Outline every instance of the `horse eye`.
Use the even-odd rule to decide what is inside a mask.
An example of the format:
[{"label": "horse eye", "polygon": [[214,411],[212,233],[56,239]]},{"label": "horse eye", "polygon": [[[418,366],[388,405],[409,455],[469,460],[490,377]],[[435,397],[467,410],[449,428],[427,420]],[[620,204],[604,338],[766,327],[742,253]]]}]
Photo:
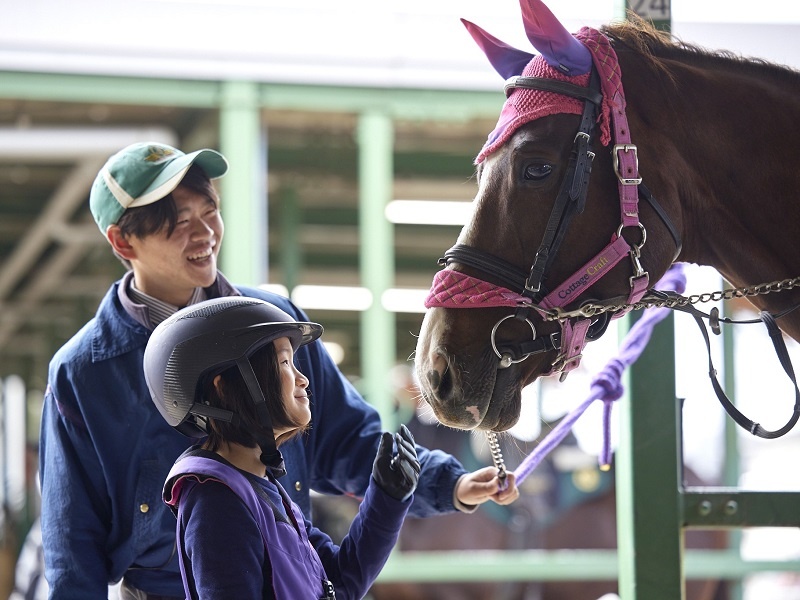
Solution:
[{"label": "horse eye", "polygon": [[524,174],[524,179],[526,180],[539,181],[544,179],[549,176],[552,171],[552,166],[546,163],[534,163],[525,167]]}]

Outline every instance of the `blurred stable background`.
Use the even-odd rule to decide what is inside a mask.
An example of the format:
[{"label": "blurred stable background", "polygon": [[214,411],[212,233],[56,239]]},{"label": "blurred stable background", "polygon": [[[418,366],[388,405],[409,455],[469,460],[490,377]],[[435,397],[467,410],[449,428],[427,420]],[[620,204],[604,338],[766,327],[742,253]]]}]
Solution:
[{"label": "blurred stable background", "polygon": [[[158,140],[189,150],[217,147],[232,161],[232,170],[220,183],[226,232],[221,268],[234,282],[270,286],[286,293],[326,328],[325,341],[343,371],[383,414],[387,429],[408,422],[421,444],[453,452],[469,470],[492,463],[484,436],[439,427],[418,400],[410,366],[426,293],[441,254],[455,241],[476,189],[472,160],[496,122],[503,100],[501,81],[457,20],[464,16],[519,48],[528,49],[516,1],[411,1],[396,5],[363,1],[291,3],[272,0],[30,1],[3,5],[0,32],[0,427],[0,599],[10,593],[18,553],[39,512],[36,472],[39,415],[50,356],[93,315],[100,298],[123,270],[88,214],[88,191],[95,174],[109,155],[133,141]],[[520,500],[509,508],[486,504],[476,514],[407,522],[399,550],[615,548],[613,473],[597,470],[600,424],[592,410],[580,420],[574,432],[525,483]],[[775,468],[799,456],[797,435],[765,444],[730,432],[706,377],[700,336],[676,318],[679,394],[686,399],[686,462],[704,482],[717,483],[733,476],[762,490],[774,486],[800,488],[796,474]],[[800,65],[800,9],[792,2],[761,2],[756,15],[750,2],[672,2],[672,33],[689,41],[794,66]],[[588,349],[584,365],[563,384],[547,381],[528,388],[522,422],[503,442],[507,466],[513,469],[562,415],[586,397],[590,377],[614,354],[617,339],[611,332]],[[387,581],[375,587],[374,599],[403,598],[595,598],[614,581],[590,589],[533,581],[451,584],[417,583]],[[762,412],[765,398],[790,406],[791,388],[783,386],[767,340],[757,337],[729,346],[747,348],[748,366],[718,343],[720,361],[734,374],[738,399]],[[626,5],[619,0],[551,0],[548,5],[570,31],[620,18]],[[780,530],[697,542],[732,544],[754,557],[800,559],[798,532]],[[721,593],[757,598],[800,598],[797,581],[792,574],[754,574]],[[315,497],[316,515],[334,537],[345,530],[354,510],[352,499]],[[723,283],[713,271],[690,269],[688,293],[720,290]]]}]

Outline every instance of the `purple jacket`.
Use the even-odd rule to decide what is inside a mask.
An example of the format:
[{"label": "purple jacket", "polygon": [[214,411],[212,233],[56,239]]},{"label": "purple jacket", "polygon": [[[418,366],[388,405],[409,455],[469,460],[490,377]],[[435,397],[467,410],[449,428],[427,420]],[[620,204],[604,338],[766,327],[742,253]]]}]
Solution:
[{"label": "purple jacket", "polygon": [[191,599],[257,598],[283,600],[327,598],[325,586],[332,583],[338,599],[360,599],[366,594],[385,563],[396,541],[411,500],[400,502],[388,496],[372,481],[346,536],[339,547],[333,544],[329,536],[311,525],[297,505],[293,503],[277,481],[253,476],[234,467],[218,455],[195,447],[186,451],[175,463],[164,486],[163,500],[178,516],[176,536],[186,596]]}]

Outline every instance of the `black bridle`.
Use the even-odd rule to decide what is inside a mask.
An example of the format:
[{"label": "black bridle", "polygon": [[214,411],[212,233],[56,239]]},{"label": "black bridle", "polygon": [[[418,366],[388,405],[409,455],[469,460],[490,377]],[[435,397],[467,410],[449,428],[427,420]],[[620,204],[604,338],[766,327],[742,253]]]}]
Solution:
[{"label": "black bridle", "polygon": [[[549,294],[543,283],[547,270],[551,267],[573,218],[582,213],[585,207],[594,156],[592,145],[597,119],[603,100],[598,70],[592,67],[588,88],[548,78],[519,76],[510,78],[504,87],[507,96],[516,88],[532,89],[566,95],[583,101],[584,105],[564,176],[547,222],[545,230],[530,269],[526,271],[507,261],[484,251],[464,244],[456,244],[445,252],[439,263],[444,266],[456,263],[469,267],[500,282],[510,290],[518,291],[527,301],[518,306],[515,313],[497,323],[492,331],[492,345],[500,360],[500,368],[504,368],[533,354],[561,350],[564,330],[545,336],[537,337],[535,327],[529,319],[530,311],[535,310]],[[501,322],[511,317],[527,321],[533,331],[533,339],[524,342],[503,343],[499,351],[495,343],[495,333]],[[650,204],[668,228],[675,243],[677,257],[681,247],[680,237],[664,211],[638,178],[625,181],[625,185],[637,185],[638,196]],[[600,337],[605,331],[612,317],[611,313],[604,313],[585,326],[585,339],[589,342]],[[640,225],[642,242],[631,249],[634,278],[648,275],[639,262],[639,251],[646,238],[644,227]],[[554,371],[562,370],[567,364],[557,359],[552,366]],[[631,148],[626,145],[621,151],[626,152]],[[581,359],[579,355],[568,360]],[[619,172],[615,160],[615,171]],[[615,159],[618,149],[615,145]]]},{"label": "black bridle", "polygon": [[514,77],[507,82],[504,89],[507,97],[515,88],[523,88],[554,92],[584,100],[584,107],[579,127],[575,136],[566,171],[548,220],[544,235],[529,271],[526,273],[511,263],[485,252],[463,244],[456,244],[445,253],[439,264],[446,265],[456,262],[473,268],[497,278],[509,289],[516,290],[538,305],[546,294],[542,287],[544,273],[554,260],[573,217],[584,210],[593,160],[595,155],[591,148],[598,112],[603,99],[597,70],[592,68],[589,87],[585,88],[566,82],[537,77]]}]

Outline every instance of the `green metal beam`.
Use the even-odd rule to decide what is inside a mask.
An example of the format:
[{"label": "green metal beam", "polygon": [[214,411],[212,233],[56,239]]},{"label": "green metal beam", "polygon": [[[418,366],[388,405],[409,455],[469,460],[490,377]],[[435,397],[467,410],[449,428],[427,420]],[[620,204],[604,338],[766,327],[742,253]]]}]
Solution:
[{"label": "green metal beam", "polygon": [[[738,486],[740,474],[740,456],[738,444],[738,426],[733,419],[724,417],[724,450],[722,480],[722,486],[734,487]],[[722,330],[724,388],[731,402],[736,403],[735,335],[735,329],[732,325]],[[734,529],[728,532],[728,548],[735,549],[740,548],[743,536],[742,531]],[[729,593],[729,600],[742,600],[744,596],[743,583],[739,581],[732,584]],[[731,318],[732,308],[729,302],[724,302],[722,308],[723,315]],[[684,514],[686,514],[686,503],[684,498]],[[719,280],[722,285],[724,281],[720,276]]]},{"label": "green metal beam", "polygon": [[678,481],[681,467],[679,430],[681,416],[675,391],[675,361],[673,315],[656,325],[647,347],[628,372],[628,393],[621,401],[621,431],[615,466],[617,494],[617,534],[620,565],[619,582],[620,596],[628,600],[678,600],[684,597],[683,550],[684,544]]},{"label": "green metal beam", "polygon": [[689,487],[682,492],[682,519],[684,527],[713,528],[775,527],[800,527],[800,492],[758,491],[743,491],[736,488],[711,488]]},{"label": "green metal beam", "polygon": [[394,285],[394,235],[392,224],[385,218],[385,207],[392,197],[393,185],[393,124],[390,115],[379,111],[363,113],[359,118],[357,137],[359,146],[359,254],[362,285],[371,292],[373,300],[371,306],[361,314],[360,331],[363,385],[361,391],[370,403],[379,410],[385,429],[395,430],[393,396],[388,375],[395,361],[396,331],[394,315],[382,306],[383,293]]},{"label": "green metal beam", "polygon": [[[725,417],[724,432],[724,458],[722,480],[723,485],[733,487],[738,485],[740,473],[739,460],[738,435],[739,427],[733,419]],[[733,326],[729,326],[722,331],[723,353],[723,365],[724,389],[731,402],[736,403],[735,334]],[[723,313],[725,317],[733,317],[731,308],[726,302],[723,306]],[[724,280],[720,279],[720,283],[724,283]]]},{"label": "green metal beam", "polygon": [[280,250],[280,263],[283,274],[283,283],[288,290],[290,295],[297,283],[303,263],[303,252],[299,242],[301,218],[296,188],[290,187],[282,187],[276,195],[279,205],[279,217],[281,237]]},{"label": "green metal beam", "polygon": [[[616,550],[529,550],[515,551],[471,550],[466,551],[428,552],[395,551],[378,577],[378,582],[454,582],[487,581],[538,581],[615,580],[619,574],[619,564]],[[800,572],[800,561],[745,561],[738,553],[731,551],[686,550],[685,569],[687,579],[705,579],[712,578],[737,580],[749,574],[769,571],[776,572]],[[656,594],[653,598],[668,597]]]},{"label": "green metal beam", "polygon": [[374,88],[357,88],[262,84],[262,105],[266,107],[313,111],[336,112],[361,112],[377,110],[398,119],[453,121],[463,121],[478,117],[497,117],[505,100],[501,85],[494,91],[433,90]]},{"label": "green metal beam", "polygon": [[220,104],[220,84],[216,82],[100,76],[59,74],[8,72],[0,72],[0,98],[17,98],[31,100],[62,102],[81,102],[93,104],[104,102],[129,105],[146,105],[214,108]]},{"label": "green metal beam", "polygon": [[[333,173],[340,177],[355,177],[357,160],[357,149],[320,146],[311,140],[307,145],[292,148],[280,147],[270,147],[270,168],[290,168],[297,173],[312,173],[316,175],[322,172]],[[400,177],[435,177],[441,180],[447,178],[457,178],[462,181],[471,177],[474,173],[473,159],[478,148],[464,147],[464,154],[456,154],[436,152],[413,151],[395,152],[395,176]],[[469,201],[469,192],[465,192],[465,199]]]},{"label": "green metal beam", "polygon": [[408,581],[431,582],[466,581],[514,581],[535,580],[548,581],[571,580],[611,580],[616,578],[618,569],[616,552],[612,550],[536,550],[514,551],[471,550],[467,551],[428,552],[395,551],[391,556],[378,578],[378,582],[397,582]]},{"label": "green metal beam", "polygon": [[[270,83],[247,82],[257,90],[253,103],[261,108],[321,112],[344,112],[356,114],[377,108],[394,118],[419,120],[464,121],[476,118],[496,118],[504,101],[501,84],[496,91],[428,90],[287,85]],[[227,101],[229,83],[225,82],[126,77],[14,72],[0,71],[0,98],[25,99],[60,102],[111,103],[130,105],[149,105],[214,108]]]},{"label": "green metal beam", "polygon": [[[685,598],[685,576],[683,571],[684,531],[681,525],[680,486],[682,482],[681,412],[675,389],[675,372],[676,368],[673,313],[656,326],[645,350],[628,371],[628,394],[622,401],[620,447],[617,454],[617,535],[620,560],[619,591],[624,600],[677,600]],[[626,0],[626,9],[638,11],[643,18],[667,19],[659,24],[662,29],[669,30],[669,2],[642,2]]]},{"label": "green metal beam", "polygon": [[265,155],[259,109],[256,102],[257,92],[255,85],[249,82],[227,82],[223,88],[224,92],[220,109],[220,143],[222,152],[230,163],[229,171],[220,181],[222,192],[222,209],[228,231],[233,234],[228,236],[220,256],[222,269],[226,276],[236,283],[246,285],[257,285],[266,282],[267,244],[266,187],[263,180],[265,165],[261,163]]}]

